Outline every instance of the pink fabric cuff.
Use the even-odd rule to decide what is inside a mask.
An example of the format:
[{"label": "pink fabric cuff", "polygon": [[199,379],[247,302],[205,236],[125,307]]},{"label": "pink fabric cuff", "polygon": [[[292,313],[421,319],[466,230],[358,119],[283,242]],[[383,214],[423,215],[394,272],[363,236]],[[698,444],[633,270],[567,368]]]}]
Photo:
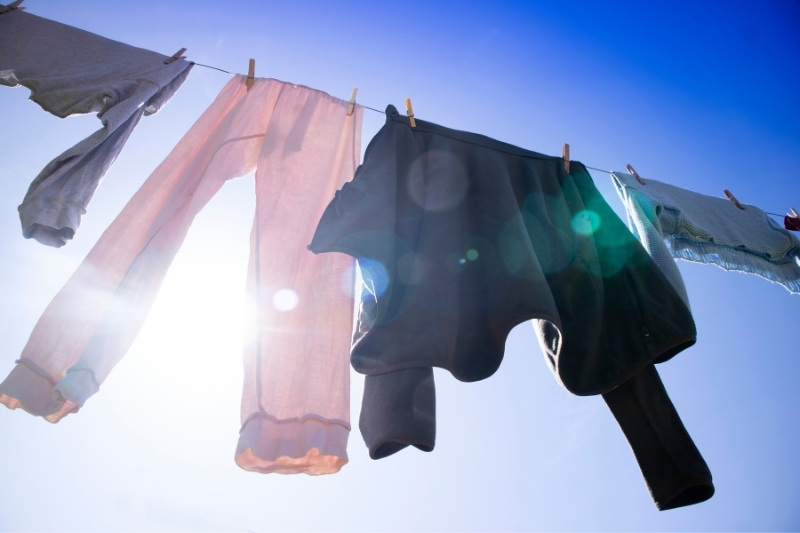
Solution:
[{"label": "pink fabric cuff", "polygon": [[35,370],[32,363],[20,360],[7,377],[0,385],[0,402],[11,409],[21,408],[34,415],[41,416],[50,422],[55,423],[68,414],[73,412],[77,412],[80,406],[75,403],[66,400],[56,391],[54,382],[41,371]]},{"label": "pink fabric cuff", "polygon": [[346,448],[350,427],[343,422],[306,417],[301,419],[277,420],[265,413],[250,416],[241,430],[235,458],[237,465],[246,470],[264,473],[277,473],[286,474],[305,473],[311,475],[332,474],[338,472],[348,461]]}]

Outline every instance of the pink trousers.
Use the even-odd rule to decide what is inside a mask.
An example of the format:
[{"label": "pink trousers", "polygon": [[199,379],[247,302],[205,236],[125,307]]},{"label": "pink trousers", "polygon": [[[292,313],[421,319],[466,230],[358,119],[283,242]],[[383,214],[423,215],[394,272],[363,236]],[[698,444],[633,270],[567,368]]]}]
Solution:
[{"label": "pink trousers", "polygon": [[[312,254],[306,247],[329,200],[353,175],[359,162],[362,109],[359,105],[351,116],[346,115],[347,102],[316,90],[269,79],[258,79],[248,92],[241,75],[230,82],[120,213],[40,318],[15,368],[0,386],[0,402],[11,408],[21,407],[54,423],[79,408],[99,387],[136,338],[169,267],[194,218],[226,181],[255,171],[256,211],[252,229],[247,289],[254,310],[245,341],[241,432],[235,458],[241,468],[262,472],[323,474],[337,472],[347,461],[346,446],[349,433],[349,353],[352,328],[353,296],[338,283],[352,270],[352,259],[342,254]],[[296,293],[296,305],[276,309],[272,303],[276,293],[288,290]]]}]

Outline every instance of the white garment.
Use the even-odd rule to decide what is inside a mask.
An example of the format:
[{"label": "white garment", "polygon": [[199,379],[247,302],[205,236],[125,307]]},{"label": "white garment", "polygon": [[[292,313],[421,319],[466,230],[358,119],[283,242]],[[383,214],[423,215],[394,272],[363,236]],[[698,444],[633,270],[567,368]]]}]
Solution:
[{"label": "white garment", "polygon": [[625,206],[631,231],[636,235],[688,305],[688,300],[682,279],[673,258],[678,258],[694,262],[714,264],[726,270],[751,273],[782,285],[791,292],[800,294],[800,240],[773,220],[759,207],[746,204],[744,211],[727,199],[709,196],[650,179],[642,186],[631,174],[612,172],[612,180]]},{"label": "white garment", "polygon": [[142,116],[156,113],[175,93],[187,77],[193,64],[181,59],[164,65],[167,56],[108,39],[92,33],[13,9],[0,15],[0,85],[28,87],[31,91],[30,98],[47,111],[61,118],[76,114],[97,113],[103,127],[50,162],[33,181],[19,209],[24,236],[51,246],[62,246],[73,237],[88,204],[101,179],[117,157]]}]

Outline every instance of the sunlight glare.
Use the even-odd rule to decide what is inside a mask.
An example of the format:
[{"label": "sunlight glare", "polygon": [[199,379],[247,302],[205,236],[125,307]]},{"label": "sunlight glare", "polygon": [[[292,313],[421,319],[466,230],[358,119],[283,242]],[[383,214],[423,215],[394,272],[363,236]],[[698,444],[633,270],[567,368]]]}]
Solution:
[{"label": "sunlight glare", "polygon": [[299,302],[297,293],[290,289],[281,289],[276,291],[272,299],[272,304],[275,309],[282,312],[286,312],[295,308]]}]

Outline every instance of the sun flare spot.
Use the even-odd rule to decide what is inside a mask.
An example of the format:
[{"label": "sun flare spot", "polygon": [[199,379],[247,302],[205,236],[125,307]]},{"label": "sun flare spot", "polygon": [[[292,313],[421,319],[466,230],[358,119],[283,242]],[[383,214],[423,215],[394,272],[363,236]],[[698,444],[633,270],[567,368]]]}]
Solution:
[{"label": "sun flare spot", "polygon": [[298,305],[299,301],[297,293],[290,289],[280,289],[274,293],[272,300],[272,304],[275,309],[282,312],[290,311]]}]

